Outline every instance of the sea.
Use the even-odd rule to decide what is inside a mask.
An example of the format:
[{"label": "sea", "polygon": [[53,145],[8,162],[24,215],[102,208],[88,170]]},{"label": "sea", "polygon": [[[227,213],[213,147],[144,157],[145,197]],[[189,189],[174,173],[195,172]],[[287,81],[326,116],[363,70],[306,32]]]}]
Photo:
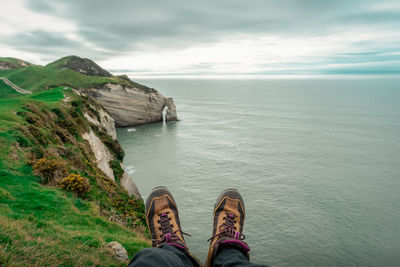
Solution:
[{"label": "sea", "polygon": [[161,185],[167,186],[173,194],[178,206],[183,231],[190,234],[186,239],[189,248],[201,261],[205,261],[212,229],[212,210],[217,197],[225,188],[237,188],[245,200],[246,216],[244,230],[245,240],[251,248],[250,255],[251,262],[276,266],[400,266],[400,78],[331,78],[327,79],[257,79],[253,80],[193,79],[145,79],[138,82],[157,89],[164,95],[174,98],[180,122],[158,123],[136,127],[117,129],[118,138],[126,153],[124,164],[145,199],[154,187]]}]

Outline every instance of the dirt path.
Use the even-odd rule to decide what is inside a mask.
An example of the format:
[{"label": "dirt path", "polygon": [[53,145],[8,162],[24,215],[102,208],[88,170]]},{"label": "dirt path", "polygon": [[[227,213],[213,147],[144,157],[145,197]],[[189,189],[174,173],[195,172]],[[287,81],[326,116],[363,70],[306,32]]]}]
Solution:
[{"label": "dirt path", "polygon": [[0,77],[0,80],[3,80],[7,85],[11,87],[18,92],[24,94],[32,94],[32,92],[22,89],[10,81],[5,77]]}]

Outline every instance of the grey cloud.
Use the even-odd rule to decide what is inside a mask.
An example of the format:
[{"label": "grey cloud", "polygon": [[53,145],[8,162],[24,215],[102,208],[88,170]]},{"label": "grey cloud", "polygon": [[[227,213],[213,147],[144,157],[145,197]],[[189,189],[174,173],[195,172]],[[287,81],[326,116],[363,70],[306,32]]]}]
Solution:
[{"label": "grey cloud", "polygon": [[[314,35],[330,33],[335,26],[345,26],[347,22],[344,18],[350,19],[367,24],[375,23],[381,17],[387,16],[384,12],[367,13],[368,7],[377,1],[369,0],[340,0],[332,1],[308,0],[264,1],[260,0],[246,1],[239,0],[199,1],[189,0],[183,1],[171,0],[134,1],[128,0],[115,1],[105,0],[61,0],[56,2],[63,8],[54,8],[54,2],[46,1],[28,0],[29,7],[36,12],[49,13],[75,21],[79,28],[79,33],[82,37],[104,49],[112,49],[124,52],[151,48],[156,49],[177,49],[200,43],[213,42],[230,35],[241,34],[253,34],[266,35],[270,34],[291,35]],[[393,14],[393,21],[399,22]]]},{"label": "grey cloud", "polygon": [[4,44],[7,44],[15,49],[37,53],[41,55],[45,62],[51,61],[58,57],[75,54],[79,53],[80,56],[87,57],[97,60],[101,60],[113,56],[121,54],[118,50],[102,50],[100,53],[94,49],[85,47],[81,42],[71,40],[67,38],[62,34],[58,33],[54,33],[39,30],[35,31],[18,33],[13,36],[8,38],[3,41]]},{"label": "grey cloud", "polygon": [[[386,1],[366,0],[337,0],[333,1],[315,0],[287,0],[277,1],[255,0],[248,1],[238,0],[168,0],[139,1],[135,0],[66,0],[50,1],[26,0],[27,7],[35,12],[67,19],[77,25],[80,38],[88,42],[80,42],[69,39],[61,33],[57,34],[42,31],[20,32],[2,42],[18,50],[33,52],[38,54],[48,61],[70,54],[91,58],[96,61],[126,54],[148,50],[156,52],[162,50],[177,50],[196,45],[208,44],[237,35],[296,37],[315,36],[338,33],[349,27],[354,31],[365,26],[375,26],[379,29],[399,30],[400,26],[400,14],[398,10],[373,10],[370,6]],[[288,70],[284,74],[298,73],[300,64],[304,73],[312,72],[316,65],[389,61],[398,58],[398,56],[385,55],[390,47],[398,47],[397,40],[383,40],[384,46],[380,47],[380,43],[368,42],[353,44],[354,48],[368,48],[360,54],[360,50],[354,49],[354,53],[343,53],[327,58],[313,58],[313,62],[294,62],[289,65],[275,65],[275,67],[284,67]],[[192,75],[197,71],[203,74],[214,74],[210,71],[214,66],[205,63],[189,66],[181,74]],[[349,72],[357,70],[349,66]],[[394,67],[389,67],[388,71],[393,72]],[[399,52],[397,48],[391,52]],[[126,70],[123,72],[138,72]],[[276,74],[283,74],[277,70]]]},{"label": "grey cloud", "polygon": [[22,50],[27,50],[29,51],[42,53],[55,52],[62,50],[66,48],[72,49],[76,49],[80,47],[78,43],[70,40],[66,38],[61,34],[55,34],[43,31],[34,31],[32,32],[24,32],[15,34],[12,38],[9,38],[3,41],[6,43]]}]

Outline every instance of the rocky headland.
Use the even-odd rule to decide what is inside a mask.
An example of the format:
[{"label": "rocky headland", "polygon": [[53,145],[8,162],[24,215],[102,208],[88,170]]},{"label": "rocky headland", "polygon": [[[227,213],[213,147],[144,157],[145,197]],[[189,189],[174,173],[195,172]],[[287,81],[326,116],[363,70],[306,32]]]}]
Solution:
[{"label": "rocky headland", "polygon": [[85,59],[74,56],[70,56],[58,60],[46,66],[61,69],[70,69],[85,75],[114,78],[110,82],[95,84],[92,87],[80,88],[82,92],[94,98],[108,111],[115,121],[117,127],[123,127],[134,126],[163,121],[163,112],[166,108],[166,114],[165,119],[167,122],[178,121],[175,105],[172,98],[168,98],[164,96],[156,90],[132,81],[128,76],[124,75],[118,76],[114,76],[89,59]]},{"label": "rocky headland", "polygon": [[[169,122],[178,121],[176,107],[172,98],[167,98],[156,90],[135,82],[125,75],[115,76],[102,68],[90,59],[82,58],[75,56],[67,56],[48,64],[44,67],[32,64],[22,60],[13,58],[0,58],[0,67],[11,72],[5,72],[5,77],[1,79],[11,84],[16,91],[23,93],[29,93],[37,91],[47,90],[60,86],[67,88],[72,88],[75,93],[82,97],[90,97],[100,104],[93,108],[97,116],[84,112],[84,117],[90,123],[104,130],[115,141],[116,135],[115,127],[123,127],[134,126],[164,121]],[[97,165],[111,180],[115,180],[110,164],[112,156],[105,146],[92,130],[82,134],[82,138],[88,142],[96,158]],[[135,184],[125,170],[121,178],[121,184],[130,194],[140,199],[140,194]],[[13,83],[13,80],[20,81],[21,87]],[[29,85],[22,81],[29,76]],[[14,74],[13,69],[19,69]],[[32,77],[32,73],[38,77]],[[163,116],[165,110],[165,119]]]},{"label": "rocky headland", "polygon": [[172,98],[167,98],[154,89],[146,88],[145,89],[137,87],[133,84],[124,85],[122,84],[107,83],[98,88],[84,89],[83,92],[94,98],[106,108],[114,119],[117,127],[123,127],[134,126],[151,123],[163,121],[163,112],[166,108],[166,121],[169,122],[178,120],[176,112],[176,108]]},{"label": "rocky headland", "polygon": [[[156,90],[134,82],[125,75],[114,76],[89,59],[69,55],[45,66],[34,65],[23,60],[12,58],[0,58],[0,222],[0,264],[23,266],[57,266],[67,263],[72,266],[126,266],[126,261],[141,249],[150,245],[145,228],[144,205],[140,192],[122,164],[124,152],[117,140],[116,127],[134,126],[163,121],[169,122],[178,120],[176,109],[173,99],[164,96]],[[115,265],[115,259],[123,263]]]}]

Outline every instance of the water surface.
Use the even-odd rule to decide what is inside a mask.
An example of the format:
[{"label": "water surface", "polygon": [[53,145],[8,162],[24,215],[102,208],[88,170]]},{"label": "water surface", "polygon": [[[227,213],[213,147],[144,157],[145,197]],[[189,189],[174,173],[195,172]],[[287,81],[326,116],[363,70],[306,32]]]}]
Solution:
[{"label": "water surface", "polygon": [[275,266],[398,266],[400,260],[400,80],[366,80],[144,80],[139,82],[156,88],[165,95],[174,97],[181,122],[166,124],[161,123],[118,130],[118,139],[127,153],[124,162],[143,196],[147,196],[153,187],[165,184],[173,193],[179,208],[183,230],[191,234],[186,240],[192,252],[204,261],[208,247],[207,240],[211,235],[212,209],[216,198],[223,189],[233,187],[239,189],[245,200],[247,214],[244,233],[251,248],[251,259],[257,263],[266,263]]}]

